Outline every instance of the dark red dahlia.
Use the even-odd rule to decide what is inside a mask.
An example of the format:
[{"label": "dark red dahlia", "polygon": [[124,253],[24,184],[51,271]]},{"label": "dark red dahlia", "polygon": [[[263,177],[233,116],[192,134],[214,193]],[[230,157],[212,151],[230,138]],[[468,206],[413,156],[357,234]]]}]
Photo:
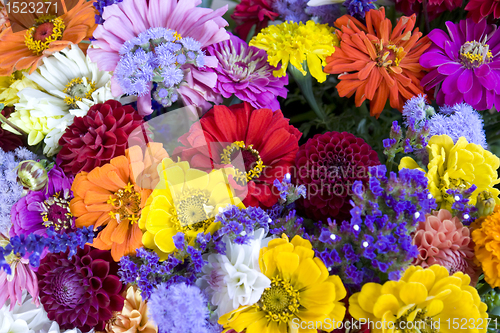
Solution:
[{"label": "dark red dahlia", "polygon": [[0,148],[4,151],[6,152],[13,151],[17,148],[21,146],[23,146],[23,142],[22,137],[13,133],[0,128]]},{"label": "dark red dahlia", "polygon": [[364,140],[346,132],[328,132],[324,134],[317,134],[300,147],[295,160],[297,170],[295,175],[297,183],[305,185],[307,189],[307,197],[300,200],[306,214],[311,218],[325,222],[328,217],[340,221],[350,218],[349,212],[352,207],[350,203],[351,189],[355,180],[368,181],[368,167],[380,164],[377,153]]},{"label": "dark red dahlia", "polygon": [[[444,12],[451,11],[462,6],[462,0],[427,0],[427,10],[429,17],[431,20],[435,18]],[[423,0],[396,0],[396,10],[403,12],[406,16],[410,16],[413,14],[419,14],[423,9]]]},{"label": "dark red dahlia", "polygon": [[253,25],[256,25],[255,34],[257,34],[263,28],[267,27],[269,20],[273,21],[280,15],[273,11],[271,5],[271,0],[242,0],[236,7],[231,17],[237,24],[235,31],[243,40],[246,40],[249,33]]},{"label": "dark red dahlia", "polygon": [[275,179],[282,180],[286,173],[291,172],[298,148],[298,142],[301,135],[300,131],[289,123],[280,110],[274,112],[268,108],[255,109],[247,102],[228,107],[221,105],[216,106],[204,115],[200,122],[201,128],[196,124],[185,134],[179,140],[183,146],[175,152],[180,154],[183,160],[189,161],[191,167],[209,171],[214,167],[230,164],[236,169],[235,188],[239,185],[247,185],[248,192],[243,202],[247,206],[253,206],[270,207],[277,202],[279,192],[274,187],[273,183]]},{"label": "dark red dahlia", "polygon": [[468,16],[473,18],[474,22],[478,23],[489,16],[492,15],[494,19],[500,18],[500,0],[471,0],[466,4],[465,10],[469,11]]},{"label": "dark red dahlia", "polygon": [[137,127],[143,123],[143,119],[134,108],[128,105],[123,106],[118,102],[114,100],[110,100],[102,104],[97,104],[91,107],[85,117],[76,117],[73,124],[67,129],[59,141],[59,145],[63,147],[57,156],[60,161],[60,165],[66,173],[71,173],[75,175],[81,171],[89,172],[96,167],[100,167],[107,163],[113,158],[117,156],[124,155],[127,148],[129,136]]},{"label": "dark red dahlia", "polygon": [[97,331],[103,331],[107,321],[112,318],[113,311],[121,311],[125,300],[121,293],[124,287],[117,275],[118,265],[112,259],[110,252],[92,248],[87,245],[82,249],[78,249],[76,254],[68,260],[68,253],[50,254],[43,258],[37,273],[40,298],[49,319],[57,322],[62,329],[71,329],[75,327],[86,333],[93,328]]}]

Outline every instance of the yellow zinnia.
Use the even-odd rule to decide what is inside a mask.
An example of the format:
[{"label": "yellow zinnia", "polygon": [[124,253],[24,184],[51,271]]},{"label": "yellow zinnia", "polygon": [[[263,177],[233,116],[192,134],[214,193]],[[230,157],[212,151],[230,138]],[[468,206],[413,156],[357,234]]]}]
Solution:
[{"label": "yellow zinnia", "polygon": [[497,205],[491,215],[479,219],[473,224],[472,238],[475,244],[475,250],[476,260],[481,266],[484,272],[486,282],[493,288],[500,287],[500,206]]},{"label": "yellow zinnia", "polygon": [[0,76],[0,102],[6,106],[13,106],[14,104],[19,102],[19,98],[17,95],[18,92],[27,87],[30,87],[34,89],[40,89],[40,87],[34,82],[25,77],[21,71],[15,71],[12,75],[8,76]]},{"label": "yellow zinnia", "polygon": [[375,283],[366,283],[360,291],[349,298],[349,312],[357,320],[368,323],[372,333],[382,332],[386,333],[403,332],[407,333],[420,332],[439,333],[456,332],[469,332],[473,333],[486,332],[487,324],[487,305],[481,301],[476,289],[470,286],[470,277],[462,272],[457,272],[450,276],[447,269],[437,264],[425,269],[419,266],[410,266],[399,281],[388,281],[382,285]]},{"label": "yellow zinnia", "polygon": [[271,280],[271,287],[266,289],[256,304],[241,307],[221,317],[218,322],[225,327],[224,333],[232,329],[237,332],[260,333],[315,332],[317,328],[329,332],[338,327],[342,322],[345,315],[345,306],[341,301],[346,295],[346,291],[339,277],[335,275],[330,276],[328,270],[320,259],[314,256],[314,251],[310,242],[298,236],[294,237],[290,243],[287,236],[283,234],[283,238],[271,240],[268,245],[260,250],[259,263],[261,272]]},{"label": "yellow zinnia", "polygon": [[273,72],[274,76],[280,77],[285,75],[289,63],[295,67],[305,76],[307,73],[303,68],[303,63],[307,61],[307,66],[312,76],[316,78],[319,82],[325,82],[327,73],[323,72],[323,68],[326,64],[325,59],[336,51],[334,47],[339,45],[338,38],[334,33],[334,29],[327,24],[319,24],[309,20],[306,24],[288,21],[278,25],[273,25],[264,29],[250,41],[249,45],[265,50],[268,55],[268,61],[270,65],[277,67],[281,61],[281,68]]},{"label": "yellow zinnia", "polygon": [[[470,204],[475,205],[478,194],[484,191],[488,191],[494,197],[497,204],[500,203],[498,196],[500,191],[492,186],[500,182],[498,178],[497,171],[500,165],[500,159],[496,156],[479,145],[472,143],[468,143],[464,137],[460,137],[455,145],[452,139],[446,135],[440,135],[431,137],[428,143],[427,148],[429,159],[427,177],[429,181],[428,187],[430,192],[434,197],[440,209],[446,209],[450,210],[455,199],[445,192],[449,189],[467,189],[474,184],[478,187],[472,194],[470,198]],[[417,168],[423,171],[413,159],[409,157],[405,157],[400,161],[399,169],[406,168],[413,169]]]},{"label": "yellow zinnia", "polygon": [[158,171],[160,178],[158,184],[149,197],[143,210],[139,222],[139,226],[144,232],[142,240],[145,247],[155,250],[162,260],[176,249],[173,238],[178,232],[183,232],[188,242],[193,244],[197,234],[202,232],[207,233],[216,231],[221,223],[214,223],[214,218],[219,209],[231,204],[244,208],[243,204],[228,184],[228,176],[236,174],[233,168],[229,168],[214,170],[209,173],[197,169],[191,168],[188,162],[175,162],[169,158],[164,158],[158,166]]}]

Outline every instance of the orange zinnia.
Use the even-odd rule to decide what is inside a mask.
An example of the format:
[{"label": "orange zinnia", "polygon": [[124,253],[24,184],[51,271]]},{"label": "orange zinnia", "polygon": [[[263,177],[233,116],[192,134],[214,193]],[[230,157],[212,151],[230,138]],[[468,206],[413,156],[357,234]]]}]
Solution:
[{"label": "orange zinnia", "polygon": [[350,97],[356,92],[355,101],[357,108],[367,99],[371,101],[370,106],[370,114],[378,118],[389,98],[391,106],[401,111],[405,101],[424,92],[419,80],[424,76],[423,68],[419,63],[419,57],[431,45],[427,37],[421,38],[422,34],[417,27],[412,33],[415,23],[416,15],[401,18],[394,29],[390,20],[385,17],[385,10],[382,6],[379,10],[370,10],[366,15],[366,27],[363,23],[348,15],[344,15],[335,22],[341,46],[336,48],[334,53],[326,59],[327,64],[324,69],[325,73],[340,74],[337,89],[341,97]]},{"label": "orange zinnia", "polygon": [[102,226],[104,227],[99,233],[92,245],[101,250],[111,250],[112,257],[117,262],[123,255],[135,254],[137,248],[142,247],[142,233],[137,223],[147,199],[152,191],[138,186],[136,180],[143,181],[144,177],[148,177],[146,170],[155,170],[160,158],[168,155],[161,145],[154,145],[150,144],[144,155],[141,149],[137,147],[133,147],[126,152],[127,156],[118,156],[102,167],[97,167],[88,173],[83,171],[77,174],[71,188],[75,196],[70,203],[71,213],[77,218],[75,222],[77,227],[89,226],[93,225],[95,229]]},{"label": "orange zinnia", "polygon": [[[96,26],[95,21],[95,10],[93,6],[93,1],[79,0],[62,0],[62,6],[48,6],[48,13],[45,13],[47,6],[42,12],[15,14],[11,12],[11,26],[0,33],[0,76],[10,75],[15,70],[30,69],[30,74],[34,72],[41,59],[65,48],[72,44],[78,44],[91,36]],[[44,0],[33,0],[35,8],[39,8],[37,3]],[[81,48],[86,49],[89,44],[82,44]]]}]

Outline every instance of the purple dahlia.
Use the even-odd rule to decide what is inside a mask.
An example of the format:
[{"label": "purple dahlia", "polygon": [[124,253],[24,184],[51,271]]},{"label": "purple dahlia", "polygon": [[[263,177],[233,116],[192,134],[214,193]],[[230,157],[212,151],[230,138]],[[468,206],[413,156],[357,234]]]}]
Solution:
[{"label": "purple dahlia", "polygon": [[500,110],[500,33],[498,33],[496,25],[488,25],[485,19],[476,25],[471,18],[458,23],[446,22],[448,34],[439,29],[435,29],[428,34],[433,45],[420,57],[420,64],[431,71],[421,80],[421,84],[427,91],[435,87],[437,103],[441,105],[453,105],[464,102],[469,104],[477,110],[484,110],[492,108],[494,104]]},{"label": "purple dahlia", "polygon": [[365,182],[369,179],[368,167],[380,164],[377,153],[362,139],[346,132],[329,132],[322,134],[317,134],[300,147],[295,159],[296,165],[296,176],[298,184],[306,186],[307,196],[299,201],[309,217],[326,223],[327,218],[337,219],[340,223],[344,219],[349,219],[352,207],[350,200],[352,193],[352,185],[358,180]]},{"label": "purple dahlia", "polygon": [[27,235],[32,233],[45,236],[47,227],[52,227],[59,232],[69,232],[74,231],[74,218],[70,211],[69,203],[73,196],[70,189],[73,181],[73,177],[67,177],[59,166],[55,165],[47,174],[48,178],[47,188],[39,191],[31,191],[12,206],[11,213],[12,227],[10,230],[10,237],[14,236]]},{"label": "purple dahlia", "polygon": [[50,253],[42,260],[37,273],[40,298],[49,319],[57,322],[62,329],[68,329],[77,328],[84,332],[89,332],[93,327],[97,331],[105,330],[106,322],[111,319],[114,311],[121,311],[124,305],[124,298],[121,294],[123,285],[117,275],[118,265],[112,259],[110,251],[98,250],[87,245],[82,249],[78,249],[76,254],[68,260],[68,252],[56,254]]},{"label": "purple dahlia", "polygon": [[273,75],[273,71],[280,69],[269,65],[267,61],[267,53],[263,50],[249,45],[244,41],[236,36],[229,33],[231,39],[208,46],[206,50],[211,56],[216,56],[219,62],[218,66],[211,70],[217,73],[217,83],[213,91],[220,94],[227,99],[233,94],[241,100],[249,103],[255,108],[269,108],[275,111],[281,108],[276,97],[279,96],[286,98],[287,94],[287,90],[284,86],[288,84],[288,76],[278,78]]}]

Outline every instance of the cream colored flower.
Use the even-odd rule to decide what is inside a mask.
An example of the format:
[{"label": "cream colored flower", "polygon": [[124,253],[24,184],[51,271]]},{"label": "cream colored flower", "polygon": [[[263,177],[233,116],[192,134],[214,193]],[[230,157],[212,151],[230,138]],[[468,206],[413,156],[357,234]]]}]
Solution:
[{"label": "cream colored flower", "polygon": [[122,312],[118,314],[116,320],[107,329],[108,332],[119,333],[134,333],[138,332],[147,333],[157,333],[157,328],[153,321],[148,320],[147,309],[147,304],[142,299],[140,291],[131,286],[127,290],[126,298]]},{"label": "cream colored flower", "polygon": [[14,104],[19,102],[18,92],[28,87],[36,89],[41,89],[36,83],[25,77],[21,71],[18,71],[9,76],[4,76],[0,77],[0,102],[6,106],[13,106]]},{"label": "cream colored flower", "polygon": [[[73,122],[74,117],[80,117],[85,116],[91,106],[112,99],[118,100],[124,104],[131,102],[132,98],[114,98],[111,93],[111,76],[109,72],[99,71],[96,64],[91,61],[77,45],[72,46],[43,59],[43,65],[30,75],[26,75],[28,79],[39,85],[39,89],[28,87],[18,92],[19,102],[15,104],[16,112],[14,112],[12,122],[29,133],[28,144],[35,145],[43,140],[45,144],[44,154],[51,156],[57,153],[60,148],[58,141],[64,132]],[[4,126],[5,129],[13,131],[8,126]]]}]

